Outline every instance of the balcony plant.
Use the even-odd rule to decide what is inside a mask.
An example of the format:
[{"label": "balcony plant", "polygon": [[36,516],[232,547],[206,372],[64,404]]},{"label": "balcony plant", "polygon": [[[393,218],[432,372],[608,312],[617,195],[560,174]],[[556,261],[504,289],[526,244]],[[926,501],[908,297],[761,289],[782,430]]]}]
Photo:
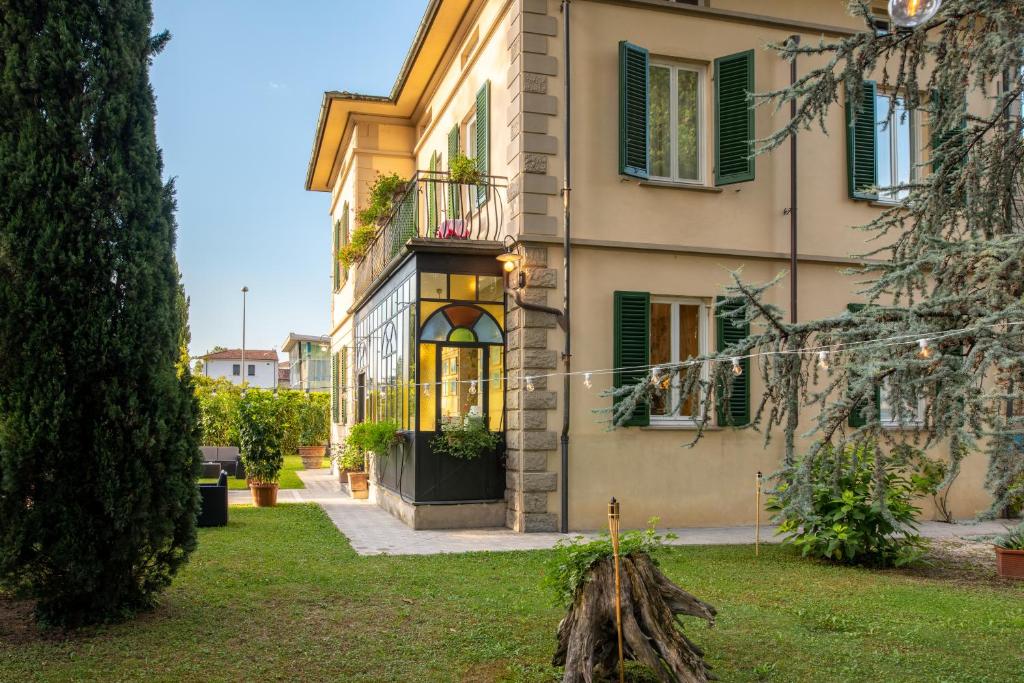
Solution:
[{"label": "balcony plant", "polygon": [[372,453],[380,457],[386,457],[390,452],[391,447],[399,441],[398,424],[392,421],[383,421],[379,422],[364,422],[354,425],[347,436],[341,462],[342,467],[348,471],[348,480],[352,498],[363,499],[368,498],[368,473],[366,469],[366,453]]},{"label": "balcony plant", "polygon": [[405,190],[407,181],[396,173],[378,174],[370,188],[367,205],[357,212],[356,218],[359,226],[381,227],[392,213],[395,197]]},{"label": "balcony plant", "polygon": [[355,263],[364,258],[378,232],[378,227],[373,224],[368,225],[360,225],[353,231],[349,243],[341,247],[338,253],[338,257],[344,267],[349,268]]},{"label": "balcony plant", "polygon": [[306,399],[299,405],[298,411],[299,442],[298,451],[305,469],[317,469],[321,467],[325,455],[329,429],[329,397],[325,394],[317,393],[308,395]]},{"label": "balcony plant", "polygon": [[461,154],[457,154],[449,161],[449,178],[451,182],[458,184],[479,184],[482,179],[482,175],[478,169],[476,160]]},{"label": "balcony plant", "polygon": [[473,460],[497,448],[501,439],[501,435],[490,431],[483,418],[466,416],[461,422],[453,422],[442,425],[441,432],[434,438],[432,445],[435,452],[447,454],[452,457],[465,460]]},{"label": "balcony plant", "polygon": [[239,427],[240,453],[254,502],[257,507],[268,507],[276,505],[279,475],[283,465],[283,456],[281,448],[282,427],[278,415],[277,405],[269,392],[249,389],[239,402]]},{"label": "balcony plant", "polygon": [[999,576],[1010,578],[1024,579],[1024,523],[1022,525],[1002,536],[996,538],[994,542],[997,559],[997,569]]}]

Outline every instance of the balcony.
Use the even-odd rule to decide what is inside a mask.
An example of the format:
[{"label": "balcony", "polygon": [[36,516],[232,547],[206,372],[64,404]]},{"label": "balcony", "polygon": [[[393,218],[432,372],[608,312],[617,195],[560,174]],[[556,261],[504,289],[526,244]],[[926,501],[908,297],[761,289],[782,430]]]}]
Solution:
[{"label": "balcony", "polygon": [[446,171],[416,171],[404,189],[394,199],[392,211],[382,224],[367,253],[354,267],[355,299],[359,302],[389,269],[412,239],[450,241],[453,247],[472,241],[500,241],[504,235],[504,206],[507,194],[507,178],[495,176],[482,176],[477,184],[453,182]]}]

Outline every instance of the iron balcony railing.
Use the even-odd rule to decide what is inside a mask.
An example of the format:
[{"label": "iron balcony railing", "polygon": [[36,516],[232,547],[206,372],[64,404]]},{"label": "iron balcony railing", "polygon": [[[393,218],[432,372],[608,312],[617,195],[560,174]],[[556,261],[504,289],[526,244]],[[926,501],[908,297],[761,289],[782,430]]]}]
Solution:
[{"label": "iron balcony railing", "polygon": [[412,238],[430,238],[455,242],[467,240],[500,240],[504,235],[504,206],[507,188],[507,179],[496,176],[481,176],[478,182],[471,184],[452,181],[447,172],[418,170],[395,198],[392,211],[382,224],[367,253],[355,266],[355,296],[357,301],[369,290]]}]

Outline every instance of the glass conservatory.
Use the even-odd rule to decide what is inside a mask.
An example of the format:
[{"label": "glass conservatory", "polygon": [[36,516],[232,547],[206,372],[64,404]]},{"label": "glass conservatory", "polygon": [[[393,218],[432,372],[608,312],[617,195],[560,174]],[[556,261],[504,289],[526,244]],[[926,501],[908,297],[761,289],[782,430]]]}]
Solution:
[{"label": "glass conservatory", "polygon": [[356,311],[355,399],[357,420],[395,420],[401,429],[402,441],[387,458],[378,458],[373,482],[411,505],[441,505],[494,502],[504,500],[504,438],[498,448],[467,461],[436,451],[436,441],[444,426],[479,419],[491,432],[504,433],[505,315],[503,280],[494,255],[460,255],[448,253],[414,252]]}]

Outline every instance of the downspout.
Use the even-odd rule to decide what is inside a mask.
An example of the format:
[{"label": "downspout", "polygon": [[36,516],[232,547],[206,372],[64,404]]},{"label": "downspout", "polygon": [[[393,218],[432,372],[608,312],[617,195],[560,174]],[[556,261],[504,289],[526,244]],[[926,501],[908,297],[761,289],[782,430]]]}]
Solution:
[{"label": "downspout", "polygon": [[570,234],[571,154],[571,142],[570,35],[569,26],[570,0],[562,0],[563,38],[564,119],[564,156],[562,196],[563,202],[563,276],[564,345],[563,358],[565,374],[563,381],[563,416],[561,438],[561,473],[560,486],[561,496],[560,529],[563,534],[569,531],[568,516],[568,490],[571,366],[570,284],[571,247]]},{"label": "downspout", "polygon": [[[798,320],[798,229],[797,144],[797,137],[795,131],[790,132],[790,205],[789,210],[790,224],[790,319],[794,325]],[[791,61],[790,78],[790,85],[793,86],[797,80],[797,58],[795,54]],[[791,121],[797,117],[797,104],[794,98],[790,104]],[[800,35],[792,35],[789,40],[794,47],[800,45]]]}]

